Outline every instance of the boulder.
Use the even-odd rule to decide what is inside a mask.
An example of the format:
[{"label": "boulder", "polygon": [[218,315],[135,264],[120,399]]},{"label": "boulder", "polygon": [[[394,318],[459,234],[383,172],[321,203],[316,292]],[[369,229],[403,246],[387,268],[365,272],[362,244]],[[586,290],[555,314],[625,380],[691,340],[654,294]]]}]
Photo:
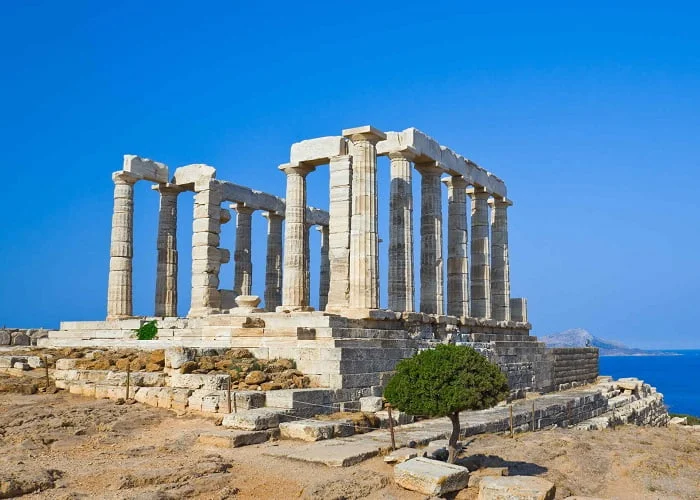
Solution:
[{"label": "boulder", "polygon": [[512,498],[516,498],[520,500],[554,500],[556,490],[554,484],[542,478],[529,476],[508,476],[504,477],[486,477],[482,478],[479,486],[478,500],[507,500]]},{"label": "boulder", "polygon": [[149,357],[149,362],[151,363],[160,365],[161,367],[164,366],[165,362],[165,351],[161,349],[157,349],[157,350],[152,351]]},{"label": "boulder", "polygon": [[426,495],[440,496],[466,488],[469,480],[468,468],[425,458],[414,458],[397,465],[394,469],[394,475],[396,484],[403,488]]},{"label": "boulder", "polygon": [[11,335],[8,331],[4,330],[0,330],[0,345],[10,345],[12,341],[12,337]]},{"label": "boulder", "polygon": [[196,354],[194,350],[182,347],[172,347],[164,350],[164,358],[165,366],[174,369],[180,369],[186,362],[190,362],[194,360]]},{"label": "boulder", "polygon": [[196,368],[197,370],[198,364],[194,361],[186,361],[179,367],[180,373],[184,374],[188,374],[193,372]]},{"label": "boulder", "polygon": [[382,397],[368,396],[359,398],[360,406],[360,410],[363,412],[369,412],[373,413],[375,412],[382,411],[384,407],[384,401]]},{"label": "boulder", "polygon": [[258,370],[254,370],[247,374],[245,378],[245,383],[249,385],[258,385],[267,381],[267,375],[263,372]]}]

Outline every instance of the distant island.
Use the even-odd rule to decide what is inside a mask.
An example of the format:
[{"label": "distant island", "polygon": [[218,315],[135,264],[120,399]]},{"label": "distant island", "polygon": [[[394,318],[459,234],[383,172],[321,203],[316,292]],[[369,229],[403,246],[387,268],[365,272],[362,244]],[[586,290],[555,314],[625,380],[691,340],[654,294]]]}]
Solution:
[{"label": "distant island", "polygon": [[576,328],[567,330],[554,334],[548,336],[538,337],[540,341],[545,343],[549,347],[584,347],[588,346],[598,348],[601,356],[668,356],[679,355],[679,353],[664,351],[646,350],[629,347],[619,342],[603,339],[593,335],[585,329]]}]

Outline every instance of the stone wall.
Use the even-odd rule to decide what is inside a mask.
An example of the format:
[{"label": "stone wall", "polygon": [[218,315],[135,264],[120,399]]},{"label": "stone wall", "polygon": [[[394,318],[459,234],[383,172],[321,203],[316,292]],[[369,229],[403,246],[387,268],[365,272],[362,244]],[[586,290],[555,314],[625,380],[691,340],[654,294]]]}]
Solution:
[{"label": "stone wall", "polygon": [[30,329],[8,328],[4,328],[0,329],[0,346],[22,346],[37,345],[38,339],[49,337],[49,330],[43,329]]},{"label": "stone wall", "polygon": [[553,390],[562,390],[588,383],[594,382],[599,374],[599,352],[597,348],[554,348],[547,350],[551,357],[552,369],[551,381]]}]

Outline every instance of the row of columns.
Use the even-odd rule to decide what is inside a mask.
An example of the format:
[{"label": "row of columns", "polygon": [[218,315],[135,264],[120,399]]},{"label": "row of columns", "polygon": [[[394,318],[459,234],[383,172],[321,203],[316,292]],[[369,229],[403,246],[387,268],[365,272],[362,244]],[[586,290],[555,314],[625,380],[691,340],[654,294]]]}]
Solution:
[{"label": "row of columns", "polygon": [[[220,307],[219,286],[219,271],[221,264],[228,262],[228,251],[219,248],[220,226],[230,220],[230,212],[220,207],[222,199],[212,183],[195,192],[194,201],[192,268],[192,306],[189,314],[198,314]],[[110,266],[108,286],[108,320],[133,316],[133,221],[134,185],[139,179],[126,171],[113,174],[114,188],[114,205],[110,251]],[[177,317],[178,293],[177,287],[178,267],[177,236],[177,195],[184,190],[173,184],[159,184],[153,188],[159,192],[160,200],[158,225],[155,315],[161,317]],[[267,250],[264,299],[267,310],[273,311],[283,303],[283,225],[284,215],[267,211],[262,214],[268,220],[267,235]],[[251,255],[252,233],[252,216],[255,210],[240,203],[231,206],[236,212],[236,236],[234,256],[234,296],[252,294],[252,264]],[[311,226],[303,220],[306,210],[305,198],[302,211],[302,226],[298,225],[299,209],[294,207],[286,213],[292,216],[292,223],[287,225],[287,231],[295,232],[301,227],[304,247],[291,252],[291,260],[295,263],[302,261],[304,276],[303,301],[309,302],[309,261],[308,232]],[[320,226],[321,238],[320,308],[324,309],[328,299],[330,282],[329,237],[328,227]]]},{"label": "row of columns", "polygon": [[[388,154],[391,162],[389,269],[388,284],[389,310],[414,312],[412,162],[421,176],[420,277],[421,294],[419,310],[424,313],[511,320],[507,216],[509,201],[495,196],[489,218],[489,201],[492,195],[479,186],[467,190],[468,182],[462,176],[452,176],[442,179],[443,171],[436,162],[416,162],[415,150],[407,147]],[[330,158],[330,195],[329,260],[331,282],[327,309],[334,312],[349,309],[370,310],[379,308],[377,163],[376,143],[386,137],[370,126],[343,132],[349,140],[349,154]],[[287,174],[287,222],[284,288],[282,310],[309,310],[308,297],[304,293],[308,261],[304,257],[308,243],[303,233],[306,199],[306,176],[316,168],[300,164],[279,167]],[[444,297],[444,269],[442,195],[442,182],[448,188],[447,298]],[[467,193],[471,200],[471,263],[468,254]]]}]

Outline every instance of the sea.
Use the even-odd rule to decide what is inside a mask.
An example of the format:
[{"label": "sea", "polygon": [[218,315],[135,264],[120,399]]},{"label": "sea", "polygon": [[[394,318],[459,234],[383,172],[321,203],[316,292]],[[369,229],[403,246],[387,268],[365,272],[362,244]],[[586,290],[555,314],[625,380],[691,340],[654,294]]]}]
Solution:
[{"label": "sea", "polygon": [[668,407],[670,413],[688,414],[700,417],[700,387],[699,383],[700,367],[700,350],[680,350],[676,351],[664,351],[670,353],[676,353],[676,355],[634,356],[600,356],[600,375],[611,375],[616,379],[624,377],[635,377],[643,380],[664,395],[664,402]]}]

